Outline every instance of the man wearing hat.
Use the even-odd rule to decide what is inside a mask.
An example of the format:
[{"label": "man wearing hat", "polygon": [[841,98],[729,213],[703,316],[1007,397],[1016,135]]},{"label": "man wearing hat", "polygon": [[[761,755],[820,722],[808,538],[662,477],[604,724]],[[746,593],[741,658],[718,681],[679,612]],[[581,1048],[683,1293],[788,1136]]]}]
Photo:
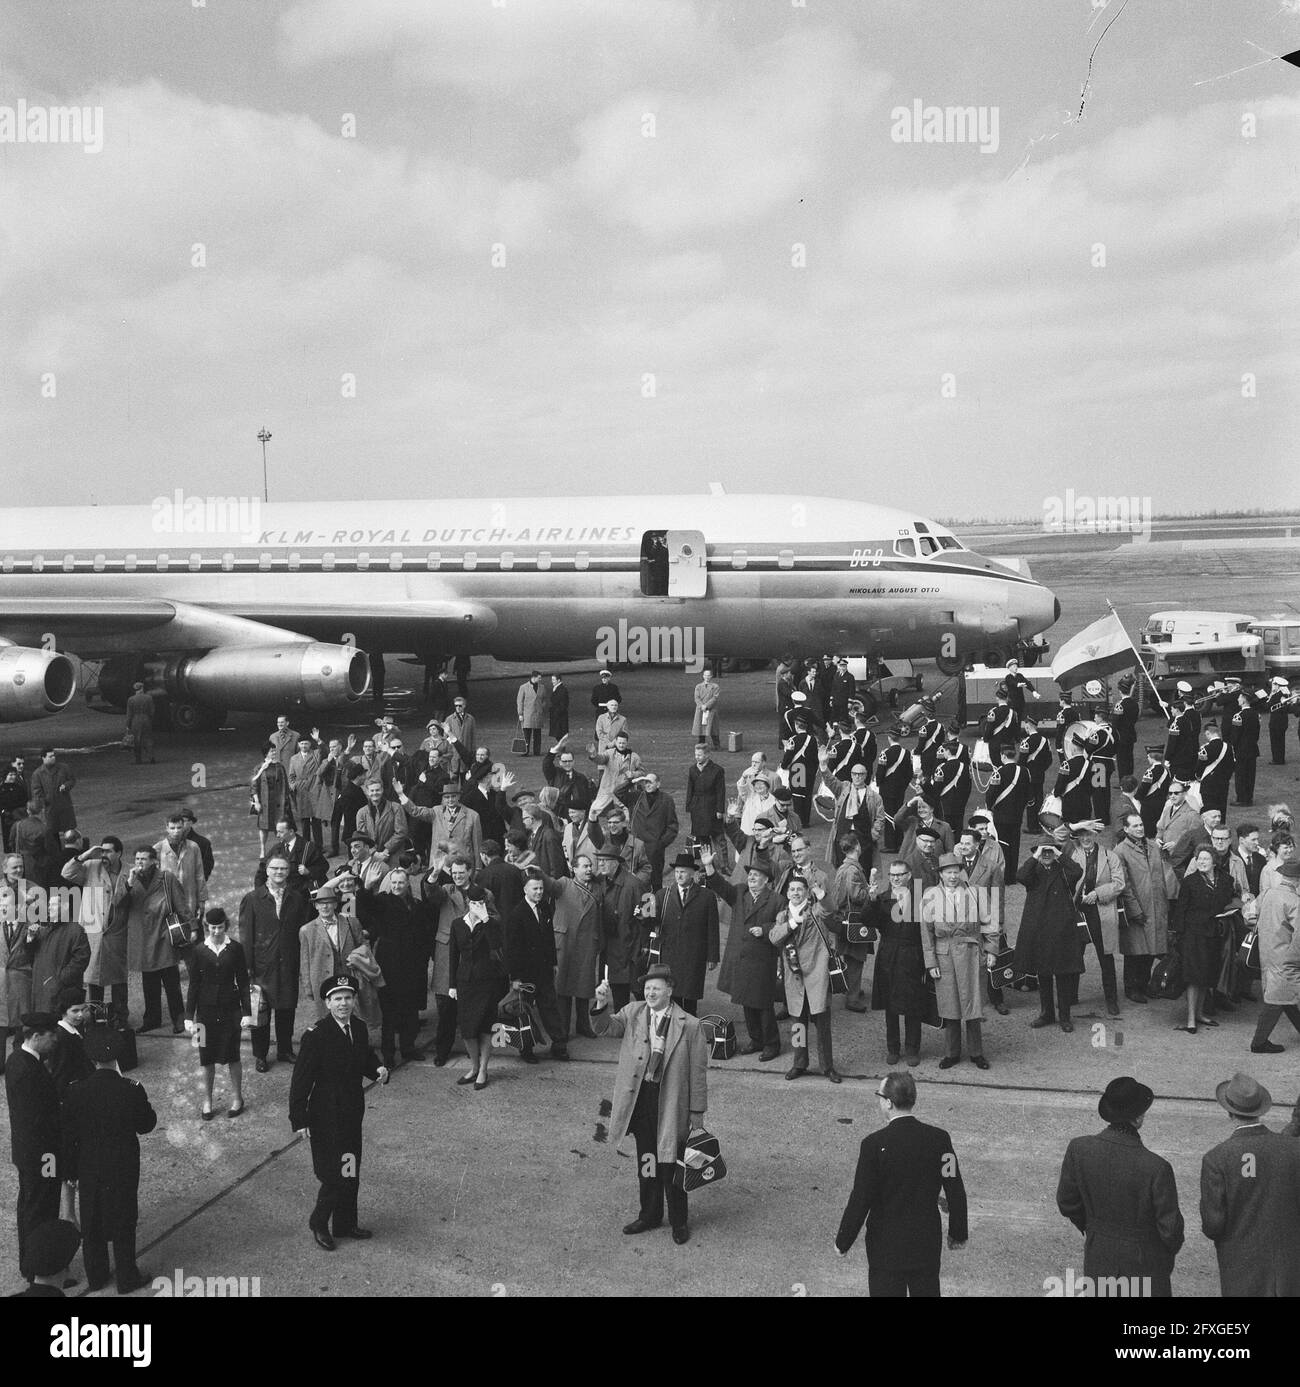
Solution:
[{"label": "man wearing hat", "polygon": [[1285,677],[1275,675],[1271,679],[1266,705],[1272,764],[1277,765],[1285,764],[1285,744],[1290,714],[1296,709],[1293,696]]},{"label": "man wearing hat", "polygon": [[618,847],[608,844],[596,852],[596,872],[593,883],[601,914],[601,955],[599,963],[611,985],[616,1009],[627,1004],[639,967],[642,885],[626,866]]},{"label": "man wearing hat", "polygon": [[1024,735],[1019,745],[1019,763],[1029,776],[1030,792],[1026,803],[1024,825],[1026,831],[1034,833],[1039,832],[1041,827],[1038,817],[1038,809],[1042,802],[1045,778],[1054,763],[1052,744],[1040,730],[1038,720],[1027,713],[1022,719],[1022,728]]},{"label": "man wearing hat", "polygon": [[932,777],[928,797],[935,806],[936,812],[949,826],[954,841],[965,825],[967,805],[973,785],[969,754],[963,743],[957,737],[949,737],[942,745],[941,758]]},{"label": "man wearing hat", "polygon": [[1018,751],[1016,742],[1004,742],[1000,749],[1000,762],[990,777],[985,794],[985,807],[991,815],[997,841],[1001,844],[1006,864],[1018,865],[1019,861],[1022,816],[1034,801],[1034,786],[1029,773],[1018,761]]},{"label": "man wearing hat", "polygon": [[999,763],[1002,745],[1018,743],[1020,736],[1020,718],[1009,702],[1009,690],[1005,683],[1000,683],[995,690],[995,702],[981,721],[979,735],[987,744],[991,760],[996,767]]},{"label": "man wearing hat", "polygon": [[1217,809],[1223,821],[1227,818],[1228,791],[1235,764],[1235,756],[1225,740],[1220,736],[1217,722],[1211,721],[1204,724],[1204,741],[1198,753],[1199,789],[1203,809]]},{"label": "man wearing hat", "polygon": [[780,1040],[775,1011],[777,991],[776,967],[779,954],[768,938],[782,906],[782,900],[773,890],[772,869],[768,863],[753,860],[747,869],[745,887],[737,886],[717,871],[717,860],[711,847],[703,847],[700,855],[708,889],[722,897],[734,910],[718,978],[718,988],[742,1009],[749,1040],[738,1051],[743,1054],[759,1053],[761,1063],[771,1061],[780,1055]]},{"label": "man wearing hat", "polygon": [[942,722],[936,715],[934,702],[930,699],[922,698],[920,705],[926,715],[917,730],[918,739],[917,752],[920,758],[921,772],[921,783],[928,783],[939,763],[940,749],[946,740],[947,732]]},{"label": "man wearing hat", "polygon": [[141,765],[146,754],[151,765],[156,763],[154,743],[154,719],[155,707],[153,698],[145,692],[145,684],[141,681],[136,681],[133,686],[133,692],[125,704],[125,742],[132,749],[135,763]]},{"label": "man wearing hat", "polygon": [[57,1018],[49,1012],[29,1012],[21,1017],[22,1045],[8,1056],[5,1071],[6,1098],[8,1102],[12,1161],[18,1172],[17,1209],[17,1247],[20,1272],[29,1276],[26,1260],[27,1237],[40,1223],[59,1217],[60,1181],[59,1155],[61,1147],[59,1094],[45,1063],[57,1046]]},{"label": "man wearing hat", "polygon": [[393,782],[401,807],[409,819],[418,819],[429,823],[432,844],[449,843],[453,853],[467,857],[476,864],[482,847],[482,821],[477,812],[462,805],[460,780],[451,777],[442,786],[441,804],[436,808],[427,809],[413,803],[406,794],[401,781]]},{"label": "man wearing hat", "polygon": [[1134,774],[1134,753],[1140,709],[1140,701],[1135,691],[1136,683],[1134,675],[1127,673],[1120,676],[1118,681],[1119,695],[1110,710],[1111,727],[1114,734],[1116,773],[1119,779]]},{"label": "man wearing hat", "polygon": [[300,734],[295,754],[291,757],[287,771],[294,816],[304,835],[309,838],[319,853],[322,847],[322,822],[320,814],[322,756],[318,743],[311,735]]},{"label": "man wearing hat", "polygon": [[59,1012],[56,1005],[59,995],[65,988],[80,987],[90,960],[90,944],[84,928],[71,917],[70,903],[60,893],[52,892],[48,898],[48,919],[40,921],[34,940],[29,933],[28,939],[32,957],[32,1006],[34,1010]]},{"label": "man wearing hat", "polygon": [[518,689],[516,699],[518,724],[525,744],[524,756],[540,755],[541,739],[541,730],[547,723],[549,716],[549,691],[539,671],[534,669]]},{"label": "man wearing hat", "polygon": [[887,852],[897,851],[901,834],[896,822],[907,796],[913,773],[912,755],[909,749],[900,742],[895,732],[891,730],[888,734],[888,743],[877,755],[874,776],[874,784],[881,798],[881,848]]},{"label": "man wearing hat", "polygon": [[318,995],[326,1002],[329,1015],[304,1032],[290,1088],[289,1117],[294,1133],[309,1131],[314,1174],[321,1184],[309,1224],[316,1244],[324,1250],[334,1251],[336,1238],[370,1239],[371,1232],[358,1226],[358,1200],[365,1104],[363,1080],[370,1079],[386,1085],[390,1071],[380,1064],[369,1045],[367,1027],[353,1015],[357,986],[351,975],[341,973],[322,982]]},{"label": "man wearing hat", "polygon": [[653,905],[648,905],[658,941],[660,963],[672,970],[681,1008],[694,1016],[704,991],[706,971],[712,973],[720,960],[720,941],[717,899],[711,891],[704,890],[696,881],[696,862],[690,853],[682,852],[673,861],[673,881],[653,896]]},{"label": "man wearing hat", "polygon": [[1169,715],[1169,725],[1166,743],[1165,756],[1175,775],[1186,780],[1196,779],[1197,759],[1201,727],[1201,716],[1192,702],[1192,687],[1187,681],[1178,681],[1175,701]]},{"label": "man wearing hat", "polygon": [[1083,872],[1071,854],[1073,844],[1069,826],[1061,823],[1051,836],[1042,840],[1018,869],[1017,878],[1027,893],[1015,946],[1014,963],[1017,974],[1037,978],[1040,996],[1040,1015],[1029,1024],[1039,1030],[1058,1022],[1063,1032],[1074,1032],[1070,1013],[1076,997],[1078,976],[1083,970],[1084,932],[1078,928],[1079,913],[1074,894]]},{"label": "man wearing hat", "polygon": [[340,893],[334,883],[328,882],[311,893],[311,899],[317,912],[317,916],[299,928],[300,971],[299,995],[314,1000],[318,1022],[328,1015],[328,1008],[320,994],[320,987],[326,978],[336,976],[346,970],[350,954],[363,945],[361,926],[352,913],[340,913]]},{"label": "man wearing hat", "polygon": [[819,764],[819,751],[817,739],[810,730],[807,718],[796,713],[794,717],[795,732],[785,743],[780,767],[788,773],[792,801],[802,828],[808,828],[811,819],[813,795],[816,789]]},{"label": "man wearing hat", "polygon": [[85,1045],[96,1072],[69,1089],[63,1105],[63,1177],[78,1186],[80,1222],[84,1238],[84,1259],[89,1290],[97,1290],[107,1283],[109,1276],[108,1243],[113,1243],[113,1258],[118,1294],[128,1294],[149,1281],[136,1264],[136,1235],[140,1170],[139,1136],[155,1130],[158,1118],[141,1084],[122,1075],[118,1064],[120,1040],[117,1032],[106,1026],[94,1025],[87,1029]]},{"label": "man wearing hat", "polygon": [[617,1012],[610,1013],[611,989],[603,980],[597,988],[592,1020],[598,1034],[622,1038],[610,1125],[611,1134],[620,1146],[630,1134],[636,1145],[640,1206],[637,1218],[623,1228],[626,1235],[642,1234],[662,1225],[665,1200],[674,1243],[681,1245],[689,1240],[687,1195],[673,1181],[689,1132],[702,1129],[707,1105],[708,1047],[699,1021],[673,1002],[674,976],[670,966],[651,967],[639,983],[645,1000],[631,1002]]},{"label": "man wearing hat", "polygon": [[607,668],[602,668],[598,673],[597,681],[591,690],[590,699],[591,706],[598,711],[606,711],[609,700],[622,701],[622,696],[618,686],[613,680],[611,671]]},{"label": "man wearing hat", "polygon": [[76,1279],[67,1277],[70,1265],[81,1243],[81,1235],[74,1222],[61,1219],[51,1219],[34,1228],[28,1238],[28,1262],[30,1283],[24,1291],[14,1293],[8,1298],[65,1298],[65,1288],[76,1284]]},{"label": "man wearing hat", "polygon": [[1173,780],[1173,775],[1164,758],[1164,749],[1162,745],[1146,745],[1147,765],[1143,775],[1133,790],[1132,795],[1142,816],[1147,839],[1154,838],[1168,798],[1169,788]]},{"label": "man wearing hat", "polygon": [[1083,1274],[1093,1278],[1134,1278],[1120,1294],[1137,1294],[1132,1285],[1139,1285],[1143,1296],[1171,1298],[1171,1276],[1176,1256],[1184,1242],[1184,1220],[1179,1208],[1174,1171],[1167,1160],[1146,1149],[1138,1132],[1155,1097],[1152,1089],[1125,1075],[1109,1082],[1099,1102],[1097,1111],[1107,1126],[1104,1132],[1072,1139],[1066,1148],[1057,1193],[1058,1210],[1085,1235]]},{"label": "man wearing hat", "polygon": [[1122,898],[1126,883],[1122,864],[1113,850],[1103,844],[1099,836],[1106,826],[1100,821],[1094,819],[1072,824],[1070,828],[1076,840],[1072,859],[1083,872],[1074,891],[1081,918],[1086,925],[1084,947],[1092,944],[1099,962],[1107,1015],[1120,1016],[1115,958],[1120,943],[1117,902]]},{"label": "man wearing hat", "polygon": [[1263,1001],[1251,1047],[1252,1053],[1280,1053],[1284,1047],[1271,1041],[1270,1037],[1279,1019],[1285,1014],[1295,1030],[1300,1034],[1300,934],[1296,931],[1300,922],[1300,859],[1293,856],[1276,867],[1276,882],[1261,896],[1257,924]]},{"label": "man wearing hat", "polygon": [[1254,700],[1246,689],[1238,689],[1236,693],[1236,706],[1227,724],[1227,740],[1234,758],[1234,805],[1250,806],[1253,802],[1256,769],[1259,753],[1260,718],[1254,707]]},{"label": "man wearing hat", "polygon": [[1215,1243],[1222,1297],[1300,1297],[1300,1142],[1263,1124],[1272,1102],[1269,1091],[1250,1076],[1240,1072],[1216,1086],[1216,1099],[1236,1125],[1230,1136],[1203,1156],[1201,1171],[1201,1223],[1203,1233]]}]

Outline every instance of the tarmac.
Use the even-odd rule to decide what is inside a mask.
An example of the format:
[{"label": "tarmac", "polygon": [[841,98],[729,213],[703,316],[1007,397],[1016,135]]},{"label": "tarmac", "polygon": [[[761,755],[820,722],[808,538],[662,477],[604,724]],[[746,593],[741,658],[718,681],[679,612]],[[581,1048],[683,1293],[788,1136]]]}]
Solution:
[{"label": "tarmac", "polygon": [[[873,1087],[885,1070],[882,1015],[842,1013],[836,1000],[835,1061],[846,1082],[834,1087],[817,1073],[786,1083],[787,1057],[765,1066],[749,1056],[711,1063],[707,1126],[721,1139],[728,1177],[691,1198],[692,1242],[676,1248],[665,1230],[631,1239],[620,1233],[637,1208],[633,1160],[617,1153],[606,1129],[618,1042],[573,1040],[573,1062],[524,1066],[511,1051],[495,1052],[487,1090],[455,1087],[462,1065],[407,1064],[368,1096],[360,1212],[375,1239],[320,1252],[305,1226],[315,1192],[308,1147],[287,1122],[288,1064],[260,1076],[244,1064],[246,1114],[227,1121],[224,1071],[219,1071],[216,1121],[201,1123],[198,1060],[186,1038],[158,1032],[139,1037],[139,1079],[160,1116],[158,1130],[142,1139],[140,1265],[150,1276],[256,1277],[258,1295],[865,1295],[866,1267],[861,1247],[842,1260],[832,1247],[862,1138],[880,1123]],[[1008,992],[1009,1017],[985,1013],[986,1073],[967,1063],[939,1072],[940,1032],[924,1033],[917,1115],[951,1132],[970,1199],[970,1244],[944,1256],[944,1294],[966,1296],[1043,1295],[1045,1279],[1082,1269],[1082,1239],[1054,1207],[1061,1157],[1070,1137],[1100,1128],[1095,1102],[1111,1077],[1132,1073],[1158,1092],[1142,1138],[1173,1163],[1189,1230],[1174,1273],[1175,1295],[1212,1296],[1219,1290],[1212,1246],[1198,1230],[1199,1157],[1230,1131],[1213,1086],[1244,1068],[1273,1092],[1272,1125],[1283,1126],[1300,1088],[1300,1040],[1283,1020],[1274,1035],[1287,1049],[1276,1057],[1249,1054],[1255,1003],[1194,1037],[1174,1031],[1181,1004],[1154,1002],[1106,1019],[1094,961],[1083,981],[1075,1034],[1030,1029],[1037,995]],[[53,743],[78,771],[75,801],[83,828],[118,834],[128,846],[160,838],[166,811],[189,801],[217,854],[211,897],[235,912],[259,857],[246,788],[269,717],[240,716],[232,729],[183,739],[159,736],[159,765],[135,767],[121,745],[121,714],[88,710],[79,700],[72,711],[41,723],[0,726],[0,756]],[[1050,635],[1054,647],[1114,602],[1132,629],[1150,609],[1205,605],[1263,613],[1294,605],[1295,579],[1269,555],[1150,554],[1156,544],[1138,554],[1042,555],[1032,571],[1057,591],[1065,616]],[[646,669],[619,673],[636,747],[680,801],[690,757],[691,674]],[[717,755],[732,782],[757,748],[775,751],[772,671],[723,676],[722,727],[744,732],[745,750]],[[539,763],[506,755],[520,668],[476,660],[470,700],[488,743],[525,784],[541,784]],[[1285,768],[1260,761],[1255,810],[1231,810],[1233,823],[1277,800],[1300,801],[1300,746],[1292,730]],[[411,741],[427,716],[410,693],[407,667],[390,660],[387,703]],[[570,673],[576,746],[586,741],[591,667]],[[368,704],[319,726],[361,734],[380,710]],[[17,1279],[9,1215],[0,1234],[0,1265],[16,1290]],[[0,1205],[12,1208],[16,1172],[0,1166]],[[741,1018],[711,987],[699,1010]],[[1008,917],[1013,938],[1024,892],[1011,890]],[[1138,742],[1161,735],[1157,722],[1143,723]],[[140,1016],[139,979],[132,979],[132,1015]],[[7,1143],[7,1110],[0,1110],[0,1140]],[[295,1035],[311,1020],[301,1005]],[[827,832],[817,823],[818,856]]]}]

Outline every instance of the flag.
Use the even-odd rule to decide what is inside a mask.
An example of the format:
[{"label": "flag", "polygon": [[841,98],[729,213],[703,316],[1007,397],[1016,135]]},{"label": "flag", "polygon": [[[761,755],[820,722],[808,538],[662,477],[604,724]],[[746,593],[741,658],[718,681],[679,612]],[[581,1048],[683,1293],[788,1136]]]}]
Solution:
[{"label": "flag", "polygon": [[1136,665],[1138,657],[1120,620],[1112,613],[1086,628],[1061,646],[1052,665],[1052,676],[1062,688],[1073,688],[1092,679],[1104,678]]}]

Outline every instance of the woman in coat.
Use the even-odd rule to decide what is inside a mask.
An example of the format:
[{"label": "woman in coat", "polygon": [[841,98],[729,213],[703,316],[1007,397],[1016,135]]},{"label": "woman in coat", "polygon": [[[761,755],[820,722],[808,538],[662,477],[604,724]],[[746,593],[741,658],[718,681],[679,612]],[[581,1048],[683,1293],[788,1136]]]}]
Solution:
[{"label": "woman in coat", "polygon": [[186,1032],[194,1036],[204,1077],[205,1095],[201,1115],[204,1122],[213,1119],[212,1104],[216,1065],[226,1064],[234,1096],[226,1116],[236,1118],[244,1109],[240,1055],[241,1027],[252,1025],[247,959],[241,944],[229,938],[229,919],[223,908],[215,907],[205,912],[206,939],[194,949],[189,962],[189,982],[186,1010]]},{"label": "woman in coat", "polygon": [[761,1061],[773,1060],[780,1054],[780,1038],[775,1015],[777,951],[768,937],[777,920],[782,901],[772,890],[771,867],[755,862],[747,871],[744,889],[731,882],[716,870],[715,853],[710,845],[700,848],[700,861],[706,873],[706,886],[731,906],[732,913],[718,979],[718,988],[743,1010],[749,1040],[738,1052],[744,1054],[759,1052]]},{"label": "woman in coat", "polygon": [[254,772],[250,782],[252,799],[251,809],[261,836],[261,851],[264,856],[275,835],[275,827],[279,819],[287,817],[292,825],[296,822],[293,816],[288,775],[273,742],[269,741],[264,745],[264,759]]},{"label": "woman in coat", "polygon": [[888,885],[877,889],[867,905],[866,919],[879,933],[872,988],[871,1009],[885,1011],[888,1065],[899,1064],[900,1033],[899,1018],[903,1018],[904,1060],[913,1067],[919,1063],[922,1024],[928,1009],[926,970],[921,927],[917,914],[912,872],[905,862],[897,861],[890,863]]},{"label": "woman in coat", "polygon": [[1000,927],[965,878],[960,857],[946,853],[939,861],[940,883],[927,889],[922,900],[921,938],[927,971],[935,981],[938,1012],[944,1023],[947,1052],[938,1067],[948,1069],[960,1061],[962,1050],[962,1027],[965,1022],[967,1048],[974,1065],[983,1071],[990,1066],[982,1051],[983,987],[981,950],[987,955],[990,967],[995,960]]},{"label": "woman in coat", "polygon": [[1114,850],[1124,872],[1125,886],[1123,897],[1127,925],[1120,930],[1120,948],[1124,958],[1123,988],[1126,998],[1137,1003],[1144,1003],[1154,960],[1168,953],[1168,921],[1171,908],[1178,892],[1178,878],[1167,858],[1146,836],[1141,813],[1133,812],[1125,817],[1123,836]]},{"label": "woman in coat", "polygon": [[810,1021],[815,1025],[824,1075],[835,1084],[843,1081],[834,1067],[830,1011],[831,993],[829,970],[832,932],[842,928],[823,908],[824,889],[816,887],[811,894],[805,878],[791,872],[785,883],[786,902],[769,934],[769,941],[781,949],[786,1003],[790,1017],[799,1024],[799,1030],[792,1032],[792,1041],[802,1036],[803,1045],[794,1044],[794,1063],[785,1078],[795,1080],[808,1070],[807,1027]]},{"label": "woman in coat", "polygon": [[1196,1035],[1198,1025],[1217,1026],[1217,1021],[1200,1014],[1202,1000],[1207,990],[1212,991],[1219,977],[1223,944],[1227,923],[1222,917],[1235,893],[1235,886],[1230,873],[1217,867],[1212,849],[1205,847],[1197,850],[1191,862],[1196,871],[1183,879],[1173,912],[1172,929],[1177,939],[1187,990],[1187,1024],[1175,1028]]},{"label": "woman in coat", "polygon": [[497,1018],[497,1006],[509,988],[503,955],[504,943],[502,922],[499,915],[489,912],[485,894],[480,888],[471,887],[465,913],[453,920],[449,950],[453,985],[450,995],[457,1004],[460,1033],[468,1052],[470,1069],[456,1082],[460,1085],[473,1084],[475,1092],[486,1088],[492,1027]]},{"label": "woman in coat", "polygon": [[[1016,878],[1027,892],[1015,945],[1014,966],[1018,974],[1037,977],[1040,996],[1040,1015],[1030,1023],[1033,1028],[1043,1028],[1058,1020],[1063,1031],[1073,1032],[1070,1010],[1077,990],[1077,978],[1083,971],[1083,936],[1073,892],[1083,873],[1072,857],[1062,854],[1062,845],[1069,847],[1069,832],[1062,825],[1060,842],[1051,837],[1040,843],[1020,867]],[[1052,999],[1055,982],[1056,1003]]]}]

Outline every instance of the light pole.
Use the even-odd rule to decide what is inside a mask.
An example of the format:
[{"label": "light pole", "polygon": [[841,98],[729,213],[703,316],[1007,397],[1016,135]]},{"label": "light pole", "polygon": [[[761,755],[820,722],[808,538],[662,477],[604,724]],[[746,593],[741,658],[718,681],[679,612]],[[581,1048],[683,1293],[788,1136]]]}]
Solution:
[{"label": "light pole", "polygon": [[269,492],[267,478],[266,444],[273,437],[264,425],[257,436],[262,445],[264,490],[264,502],[269,501]]}]

